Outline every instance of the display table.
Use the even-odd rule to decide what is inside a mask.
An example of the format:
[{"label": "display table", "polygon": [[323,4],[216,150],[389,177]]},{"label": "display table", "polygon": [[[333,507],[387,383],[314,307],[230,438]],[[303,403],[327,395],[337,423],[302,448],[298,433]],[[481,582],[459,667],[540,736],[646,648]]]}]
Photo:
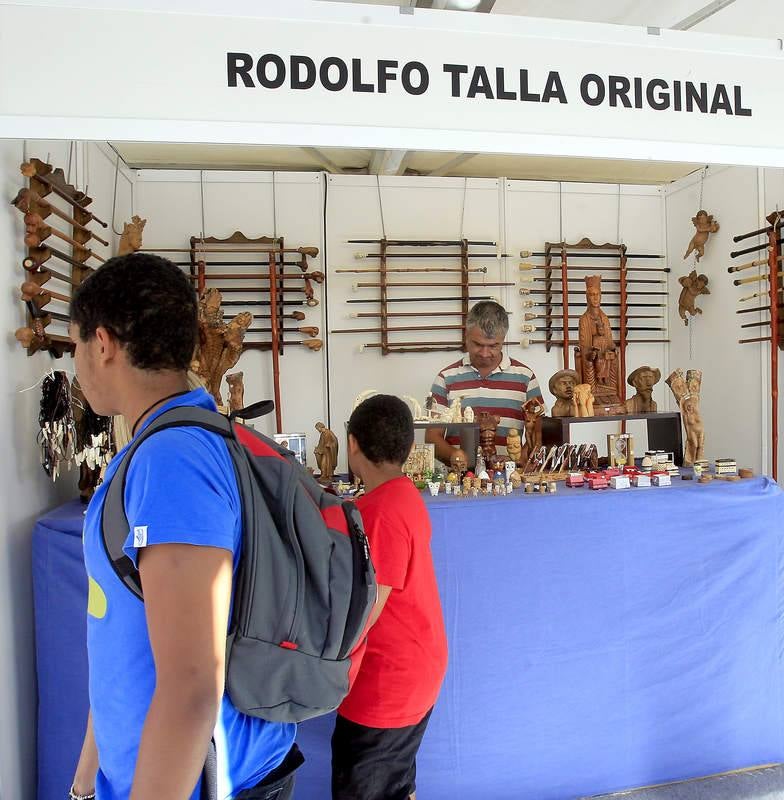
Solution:
[{"label": "display table", "polygon": [[[784,601],[781,594],[784,562],[784,495],[772,481],[760,478],[738,483],[715,482],[706,486],[675,480],[672,487],[593,492],[560,487],[557,495],[465,498],[426,497],[433,524],[433,551],[450,646],[449,671],[420,753],[418,784],[427,800],[561,800],[784,760]],[[55,527],[65,510],[41,520],[33,534],[40,685],[39,800],[60,800],[73,770],[86,709],[83,640],[86,585],[78,553],[80,516],[74,513],[69,531]],[[330,717],[303,723],[298,739],[307,759],[298,777],[297,800],[328,799]]]}]

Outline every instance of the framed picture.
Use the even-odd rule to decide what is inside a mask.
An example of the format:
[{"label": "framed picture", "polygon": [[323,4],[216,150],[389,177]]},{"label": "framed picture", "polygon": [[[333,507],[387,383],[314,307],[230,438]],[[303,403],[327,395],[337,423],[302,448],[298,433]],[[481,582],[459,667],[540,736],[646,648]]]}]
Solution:
[{"label": "framed picture", "polygon": [[633,437],[631,434],[608,434],[608,456],[611,467],[634,466]]},{"label": "framed picture", "polygon": [[306,436],[304,433],[284,433],[272,435],[274,440],[283,447],[291,451],[296,457],[297,461],[304,466],[307,466]]}]

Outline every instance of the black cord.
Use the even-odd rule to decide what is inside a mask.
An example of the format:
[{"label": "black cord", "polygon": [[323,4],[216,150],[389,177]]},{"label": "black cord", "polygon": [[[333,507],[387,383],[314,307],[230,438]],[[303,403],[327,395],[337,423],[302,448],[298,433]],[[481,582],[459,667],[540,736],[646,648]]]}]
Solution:
[{"label": "black cord", "polygon": [[169,400],[189,393],[192,390],[188,389],[186,390],[178,391],[154,402],[139,415],[134,424],[131,431],[131,438],[135,436],[136,429],[142,419],[153,409],[157,406]]}]

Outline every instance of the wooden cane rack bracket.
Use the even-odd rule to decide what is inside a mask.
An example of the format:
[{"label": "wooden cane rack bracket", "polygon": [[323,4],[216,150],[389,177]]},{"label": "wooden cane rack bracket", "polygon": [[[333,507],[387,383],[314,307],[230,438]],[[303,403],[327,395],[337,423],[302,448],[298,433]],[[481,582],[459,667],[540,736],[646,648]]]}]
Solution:
[{"label": "wooden cane rack bracket", "polygon": [[[781,233],[784,228],[784,212],[776,211],[766,216],[767,227],[732,237],[735,242],[758,236],[766,238],[768,242],[729,253],[732,258],[760,251],[766,251],[765,255],[746,263],[729,267],[728,272],[733,273],[756,267],[759,274],[733,280],[735,285],[760,285],[764,288],[740,298],[739,303],[743,305],[735,313],[768,313],[768,321],[741,324],[741,328],[752,327],[762,328],[761,336],[738,339],[739,344],[768,342],[770,346],[771,368],[770,372],[771,388],[771,462],[773,479],[777,481],[778,465],[778,372],[779,350],[784,349],[784,334],[782,327],[781,311],[784,304],[784,284],[782,280],[782,262]],[[746,304],[759,297],[759,304]]]},{"label": "wooden cane rack bracket", "polygon": [[[25,281],[41,288],[41,292],[31,299],[25,300],[27,311],[27,327],[18,330],[15,336],[30,356],[39,351],[44,351],[59,359],[66,352],[72,353],[74,348],[68,336],[49,333],[46,328],[54,320],[67,323],[67,296],[60,291],[52,290],[47,285],[50,280],[55,280],[74,289],[93,271],[87,260],[105,261],[102,257],[91,250],[89,244],[92,238],[108,247],[107,242],[87,226],[92,222],[107,227],[89,208],[93,201],[87,194],[68,183],[63,170],[36,158],[32,158],[20,165],[20,171],[28,180],[28,186],[19,191],[12,203],[25,217],[26,235]],[[64,304],[59,311],[44,310],[43,306],[53,301]],[[71,231],[64,231],[61,225],[50,225],[50,216],[66,222]],[[57,199],[71,206],[66,214],[57,204]],[[70,252],[64,252],[63,242],[70,247]]]},{"label": "wooden cane rack bracket", "polygon": [[[351,315],[375,320],[377,327],[334,329],[330,333],[350,334],[378,333],[378,341],[361,345],[360,349],[380,349],[382,355],[450,351],[463,351],[467,318],[470,301],[493,298],[473,296],[472,290],[481,290],[485,284],[469,282],[474,273],[486,273],[486,267],[472,267],[472,259],[495,257],[495,253],[482,253],[468,248],[497,246],[495,242],[468,240],[412,240],[384,239],[353,239],[349,243],[377,246],[376,252],[355,254],[357,258],[367,258],[375,260],[374,268],[334,270],[339,273],[371,273],[378,276],[378,283],[357,284],[354,289],[378,289],[376,297],[349,299],[348,303],[376,303],[379,310]],[[398,334],[412,332],[428,332],[454,330],[454,339],[446,341],[403,342],[396,339]],[[431,287],[459,290],[456,297],[429,298],[423,294],[416,297],[417,288],[425,289]],[[429,303],[438,302],[438,310],[402,311],[403,303]],[[411,297],[401,297],[394,293],[402,286],[410,288]],[[431,317],[450,317],[448,323],[432,324]],[[421,264],[424,260],[437,266],[398,266],[402,263]],[[411,280],[419,274],[426,275],[423,280]],[[440,282],[430,282],[435,274]],[[494,283],[486,286],[512,285]],[[458,252],[445,252],[456,247]]]}]

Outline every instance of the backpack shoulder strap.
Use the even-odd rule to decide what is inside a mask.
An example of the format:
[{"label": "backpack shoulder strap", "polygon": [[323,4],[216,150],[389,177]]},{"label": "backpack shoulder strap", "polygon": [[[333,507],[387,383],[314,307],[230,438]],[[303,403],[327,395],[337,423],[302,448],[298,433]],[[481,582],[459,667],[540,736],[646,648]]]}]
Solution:
[{"label": "backpack shoulder strap", "polygon": [[129,446],[111,480],[104,499],[101,522],[103,544],[108,558],[115,572],[129,590],[142,601],[143,595],[139,574],[132,560],[124,552],[123,548],[129,532],[129,526],[124,503],[124,492],[129,464],[138,447],[152,435],[162,430],[175,427],[198,427],[232,440],[234,436],[231,422],[221,414],[198,407],[180,406],[166,411],[150,423]]}]

